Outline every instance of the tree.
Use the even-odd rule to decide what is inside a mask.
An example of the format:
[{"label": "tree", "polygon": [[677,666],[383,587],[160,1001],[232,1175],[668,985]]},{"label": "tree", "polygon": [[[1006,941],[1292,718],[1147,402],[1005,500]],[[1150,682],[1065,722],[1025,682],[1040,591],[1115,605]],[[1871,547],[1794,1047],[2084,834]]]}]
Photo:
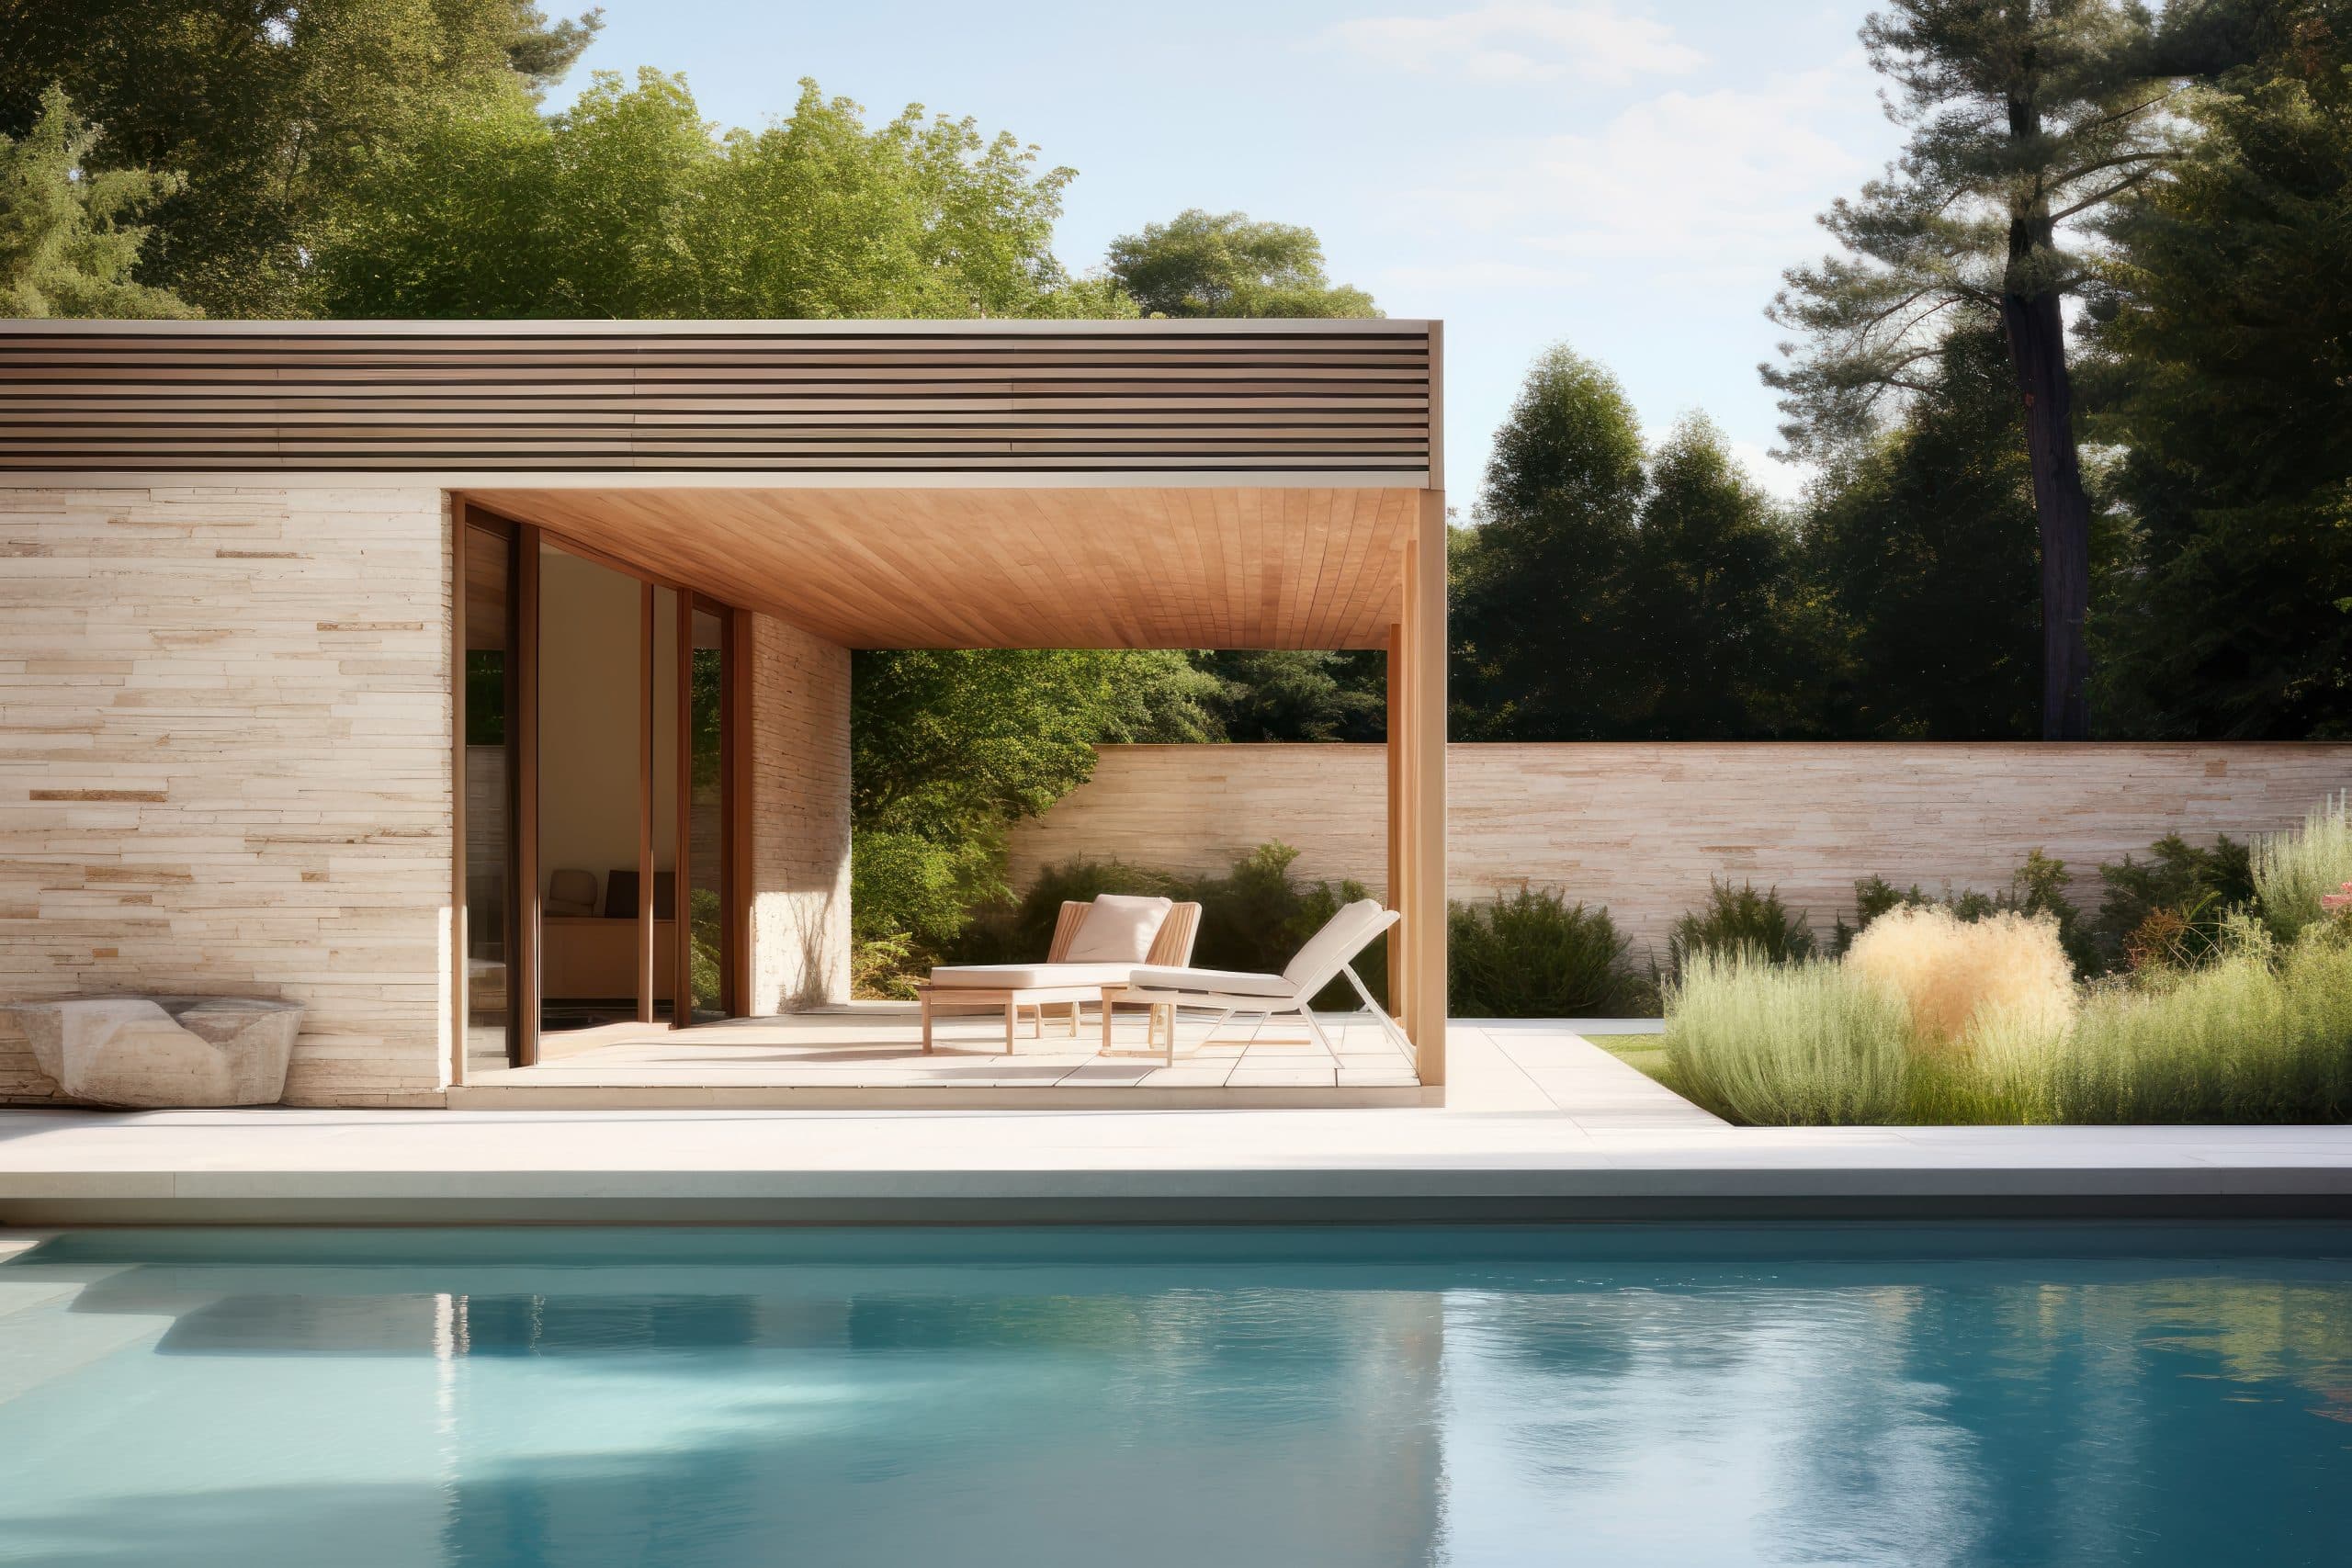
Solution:
[{"label": "tree", "polygon": [[2021,407],[2041,545],[2041,732],[2048,739],[2087,738],[2091,510],[2078,458],[2063,305],[2092,277],[2072,237],[2178,155],[2173,130],[2177,80],[2164,76],[2149,14],[2124,0],[1895,0],[1861,29],[1871,62],[1897,89],[1889,112],[1910,131],[1905,154],[1852,203],[1840,199],[1822,220],[1846,253],[1790,272],[1770,315],[1802,336],[1784,368],[1762,367],[1767,381],[1785,392],[1792,446],[1820,455],[1869,432],[1892,404],[1930,389],[1946,333],[1997,322]]},{"label": "tree", "polygon": [[1632,609],[1617,657],[1650,691],[1637,731],[1653,739],[1742,739],[1804,733],[1815,720],[1817,703],[1805,700],[1815,670],[1801,643],[1801,590],[1793,568],[1795,536],[1777,507],[1744,472],[1720,429],[1700,414],[1680,421],[1654,456],[1627,565],[1625,601]]},{"label": "tree", "polygon": [[537,91],[568,70],[601,24],[598,13],[555,24],[526,0],[0,0],[0,133],[23,134],[37,114],[40,93],[55,83],[108,132],[93,172],[149,167],[182,171],[186,181],[151,213],[154,235],[141,265],[141,280],[169,288],[215,316],[286,316],[317,310],[308,260],[344,192],[382,158],[398,154],[430,118],[458,104],[507,101],[528,106]]},{"label": "tree", "polygon": [[1627,660],[1625,582],[1645,484],[1644,448],[1634,412],[1618,382],[1603,368],[1560,345],[1541,355],[1495,439],[1474,527],[1453,536],[1450,576],[1453,734],[1462,739],[1560,740],[1615,738],[1638,719],[1643,705],[1642,682]]},{"label": "tree", "polygon": [[142,169],[119,168],[93,175],[87,168],[102,133],[75,114],[63,91],[53,86],[41,94],[40,115],[20,139],[0,135],[0,316],[173,318],[197,313],[170,292],[137,284],[131,276],[149,231],[126,220],[175,187],[175,179]]},{"label": "tree", "polygon": [[1142,232],[1114,240],[1108,254],[1110,275],[1145,313],[1173,318],[1355,318],[1379,315],[1371,297],[1360,288],[1329,282],[1320,242],[1310,228],[1251,220],[1239,211],[1216,215],[1193,208],[1166,223],[1148,223]]},{"label": "tree", "polygon": [[860,318],[1057,315],[1115,304],[1106,288],[1071,281],[1050,250],[1069,168],[1039,169],[1036,152],[1007,134],[985,137],[970,120],[925,116],[918,107],[869,130],[858,106],[804,81],[791,116],[760,132],[718,132],[704,121],[683,78],[644,69],[633,83],[599,72],[571,108],[549,118],[512,98],[458,101],[437,115],[403,153],[382,160],[358,181],[319,259],[327,306],[340,315]]},{"label": "tree", "polygon": [[2098,337],[2120,386],[2110,434],[2125,450],[2115,485],[2139,532],[2142,566],[2121,590],[2114,697],[2150,735],[2185,738],[2287,739],[2352,737],[2352,26],[2339,14],[2308,9],[2260,65],[2231,76],[2192,106],[2199,141],[2171,175],[2122,208],[2110,226],[2112,293],[2094,302]]},{"label": "tree", "polygon": [[1838,455],[1809,497],[1803,523],[1804,569],[1838,626],[1845,671],[1825,719],[1832,733],[1851,739],[2025,739],[2039,729],[2038,592],[2032,485],[2020,431],[2021,417],[1999,332],[1988,323],[1945,339],[1933,374],[1894,429]]},{"label": "tree", "polygon": [[1220,739],[1237,742],[1302,741],[1381,741],[1386,735],[1385,654],[1375,650],[1204,650],[1193,655],[1193,665],[1216,682],[1216,688],[1204,703]]},{"label": "tree", "polygon": [[1099,741],[1205,740],[1209,723],[1202,705],[1214,686],[1176,650],[861,650],[853,659],[852,715],[853,908],[857,934],[865,942],[909,934],[922,953],[936,952],[977,903],[1004,897],[1001,853],[1004,832],[1016,820],[1038,814],[1091,775]]}]

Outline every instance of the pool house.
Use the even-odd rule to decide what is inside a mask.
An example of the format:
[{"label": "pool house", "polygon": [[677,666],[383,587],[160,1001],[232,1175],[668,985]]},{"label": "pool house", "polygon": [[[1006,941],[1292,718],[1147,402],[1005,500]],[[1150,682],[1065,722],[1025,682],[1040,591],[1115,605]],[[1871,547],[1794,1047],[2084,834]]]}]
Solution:
[{"label": "pool house", "polygon": [[[252,995],[301,1005],[286,1098],[309,1106],[1104,1103],[1156,1091],[1166,1104],[1425,1103],[1445,1084],[1444,547],[1440,324],[1381,321],[535,322],[16,321],[0,329],[0,998],[17,1001],[110,993]],[[850,1002],[851,650],[914,648],[1382,649],[1389,655],[1386,863],[1367,878],[1401,919],[1388,938],[1396,1032],[1373,1028],[1294,1061],[1280,1041],[1172,1065],[1040,1030],[1004,1055],[979,1019],[922,1053],[912,1010]],[[0,1100],[40,1103],[60,1092],[0,1016]]]}]

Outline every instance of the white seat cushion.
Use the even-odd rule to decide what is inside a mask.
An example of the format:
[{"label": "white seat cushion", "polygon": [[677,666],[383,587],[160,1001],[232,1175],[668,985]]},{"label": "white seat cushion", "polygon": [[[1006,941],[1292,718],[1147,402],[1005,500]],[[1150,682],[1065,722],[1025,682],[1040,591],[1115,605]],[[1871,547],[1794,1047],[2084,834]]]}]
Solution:
[{"label": "white seat cushion", "polygon": [[1062,959],[1068,963],[1143,963],[1149,955],[1152,945],[1173,907],[1171,899],[1162,897],[1102,895],[1094,898]]},{"label": "white seat cushion", "polygon": [[1136,966],[1131,964],[1082,964],[1064,962],[1013,964],[944,966],[932,970],[929,982],[935,987],[951,988],[1026,989],[1062,987],[1096,987],[1127,982]]},{"label": "white seat cushion", "polygon": [[1183,967],[1144,966],[1134,969],[1127,984],[1137,989],[1202,992],[1268,998],[1289,1001],[1296,997],[1295,987],[1278,975]]}]

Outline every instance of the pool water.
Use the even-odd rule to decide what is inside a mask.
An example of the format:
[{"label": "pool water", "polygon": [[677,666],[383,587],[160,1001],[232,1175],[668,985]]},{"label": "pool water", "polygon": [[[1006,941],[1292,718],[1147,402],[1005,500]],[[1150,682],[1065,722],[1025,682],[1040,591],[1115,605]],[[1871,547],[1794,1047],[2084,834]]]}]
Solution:
[{"label": "pool water", "polygon": [[2285,1225],[2222,1228],[1597,1227],[1582,1230],[95,1232],[62,1235],[0,1266],[0,1561],[62,1564],[884,1565],[1705,1564],[2340,1564],[2352,1561],[2352,1230]]}]

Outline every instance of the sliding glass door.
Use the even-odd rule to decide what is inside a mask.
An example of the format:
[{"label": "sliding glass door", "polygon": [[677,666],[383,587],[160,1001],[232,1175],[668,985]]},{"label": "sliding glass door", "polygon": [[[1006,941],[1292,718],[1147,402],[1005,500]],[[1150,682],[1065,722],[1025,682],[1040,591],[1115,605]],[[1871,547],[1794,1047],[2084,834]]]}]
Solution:
[{"label": "sliding glass door", "polygon": [[704,1022],[732,1015],[741,994],[730,758],[734,673],[728,651],[735,613],[726,605],[564,544],[537,529],[469,512],[461,561],[466,604],[459,783],[463,817],[462,1072],[530,1064],[614,1025]]}]

